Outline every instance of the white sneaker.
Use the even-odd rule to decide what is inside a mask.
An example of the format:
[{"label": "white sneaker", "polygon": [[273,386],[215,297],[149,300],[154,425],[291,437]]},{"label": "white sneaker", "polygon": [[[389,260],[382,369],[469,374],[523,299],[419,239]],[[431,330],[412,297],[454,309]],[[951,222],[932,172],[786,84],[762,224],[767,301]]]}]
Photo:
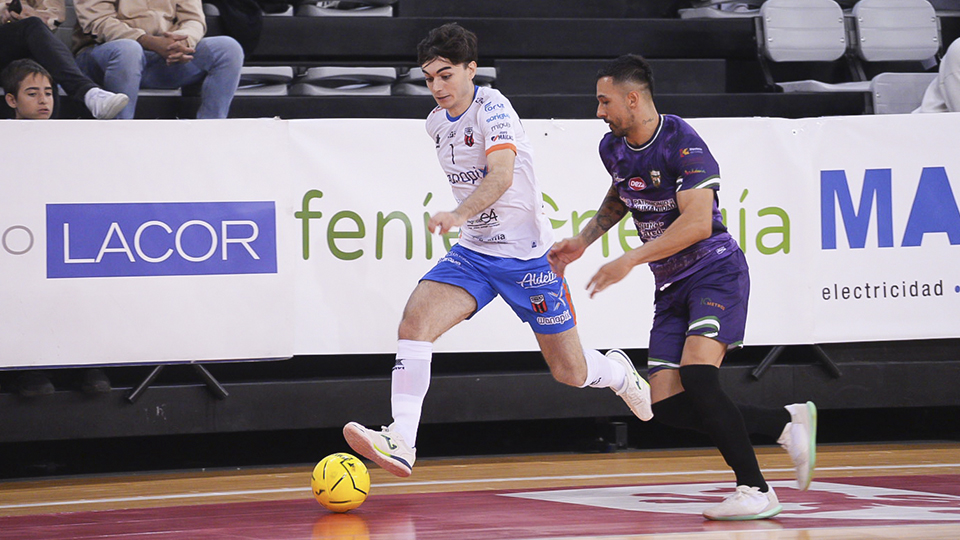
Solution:
[{"label": "white sneaker", "polygon": [[622,364],[626,371],[626,379],[623,388],[615,391],[627,404],[631,411],[639,418],[644,421],[648,421],[653,418],[650,388],[649,383],[640,376],[631,360],[621,349],[610,349],[605,356]]},{"label": "white sneaker", "polygon": [[413,465],[416,459],[415,450],[407,445],[399,433],[392,431],[392,426],[384,427],[379,431],[370,430],[355,422],[349,422],[343,429],[344,437],[351,448],[363,456],[373,461],[389,472],[400,477],[407,477],[411,475]]},{"label": "white sneaker", "polygon": [[84,102],[86,106],[90,111],[95,119],[113,119],[124,109],[129,102],[129,98],[126,94],[118,93],[113,93],[96,87],[89,90],[84,96]]},{"label": "white sneaker", "polygon": [[786,425],[781,436],[777,441],[789,454],[796,468],[798,486],[800,490],[807,490],[811,482],[816,463],[817,409],[813,402],[808,402],[789,405],[785,407],[791,415],[791,422]]},{"label": "white sneaker", "polygon": [[733,494],[725,498],[723,502],[704,511],[702,515],[707,519],[721,521],[732,521],[766,519],[775,516],[783,510],[772,487],[765,493],[760,492],[759,488],[742,485],[737,487]]}]

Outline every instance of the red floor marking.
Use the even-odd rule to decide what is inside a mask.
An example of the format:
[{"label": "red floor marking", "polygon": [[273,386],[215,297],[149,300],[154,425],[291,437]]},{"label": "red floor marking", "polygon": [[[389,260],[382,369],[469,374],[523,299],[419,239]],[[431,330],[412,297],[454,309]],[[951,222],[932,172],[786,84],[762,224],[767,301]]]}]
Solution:
[{"label": "red floor marking", "polygon": [[[753,522],[723,523],[704,521],[698,512],[730,491],[730,486],[715,484],[650,485],[588,488],[376,496],[376,491],[362,507],[347,514],[330,514],[309,497],[302,500],[201,505],[116,511],[81,512],[0,518],[0,536],[22,540],[54,538],[61,540],[138,537],[153,540],[193,539],[270,540],[330,539],[433,540],[494,538],[503,540],[562,537],[745,530],[960,523],[960,475],[907,476],[831,479],[815,482],[811,491],[801,492],[782,483],[773,483],[786,510],[777,519]],[[590,506],[599,504],[624,504],[630,510]],[[528,497],[557,497],[569,499],[564,502],[537,500]],[[666,505],[656,511],[644,511],[652,505]],[[683,511],[670,511],[682,504]]]}]

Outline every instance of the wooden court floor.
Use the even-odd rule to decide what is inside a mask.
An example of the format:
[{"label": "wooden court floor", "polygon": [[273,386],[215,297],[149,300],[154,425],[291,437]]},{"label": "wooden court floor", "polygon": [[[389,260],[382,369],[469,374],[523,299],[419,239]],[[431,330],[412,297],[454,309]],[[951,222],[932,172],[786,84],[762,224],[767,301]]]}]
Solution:
[{"label": "wooden court floor", "polygon": [[960,443],[820,446],[818,454],[818,474],[809,492],[796,491],[788,456],[778,448],[762,447],[757,450],[763,468],[786,510],[775,519],[742,523],[704,521],[698,512],[731,490],[732,476],[715,450],[627,451],[611,454],[576,454],[421,460],[410,478],[398,479],[373,466],[371,495],[360,508],[345,514],[332,514],[314,502],[308,485],[312,466],[52,479],[0,483],[0,539],[226,539],[239,540],[306,539],[445,540],[449,539],[560,540],[664,539],[735,540],[960,539]]}]

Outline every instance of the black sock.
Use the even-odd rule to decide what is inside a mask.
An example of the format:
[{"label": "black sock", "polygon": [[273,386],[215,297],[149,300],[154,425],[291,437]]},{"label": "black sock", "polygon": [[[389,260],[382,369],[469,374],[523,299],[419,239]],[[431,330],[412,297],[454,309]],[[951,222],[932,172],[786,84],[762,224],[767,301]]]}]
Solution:
[{"label": "black sock", "polygon": [[[688,429],[701,433],[706,433],[701,417],[696,411],[686,392],[682,392],[653,404],[654,418],[666,425],[677,428]],[[740,411],[749,434],[755,434],[766,435],[775,440],[779,438],[786,424],[791,421],[791,416],[785,408],[771,408],[759,407],[737,403],[737,407]]]},{"label": "black sock", "polygon": [[666,425],[677,428],[684,429],[689,429],[697,432],[706,434],[701,417],[690,400],[687,392],[682,392],[652,404],[654,419]]},{"label": "black sock", "polygon": [[760,434],[768,436],[775,440],[780,437],[786,424],[791,421],[791,414],[784,408],[769,408],[740,404],[738,402],[737,406],[741,413],[748,433],[753,434]]},{"label": "black sock", "polygon": [[735,472],[737,484],[760,488],[761,492],[767,492],[769,488],[762,475],[742,416],[737,406],[723,391],[719,381],[719,368],[709,365],[689,365],[680,367],[681,382],[690,401],[701,417],[704,429],[711,437],[727,463]]}]

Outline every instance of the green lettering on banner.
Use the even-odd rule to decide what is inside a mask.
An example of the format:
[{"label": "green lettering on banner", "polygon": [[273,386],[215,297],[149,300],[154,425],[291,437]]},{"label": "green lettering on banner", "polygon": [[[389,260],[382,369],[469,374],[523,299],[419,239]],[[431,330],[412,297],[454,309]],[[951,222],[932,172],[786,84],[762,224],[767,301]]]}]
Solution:
[{"label": "green lettering on banner", "polygon": [[[335,214],[328,225],[327,232],[327,240],[328,246],[332,254],[339,259],[344,260],[354,260],[360,258],[363,254],[363,249],[358,249],[351,252],[347,252],[338,248],[335,242],[338,239],[360,239],[365,237],[365,225],[362,219],[357,213],[350,211],[342,211]],[[341,231],[335,230],[338,222],[345,219],[353,221],[356,226],[356,230],[350,231]]]}]

